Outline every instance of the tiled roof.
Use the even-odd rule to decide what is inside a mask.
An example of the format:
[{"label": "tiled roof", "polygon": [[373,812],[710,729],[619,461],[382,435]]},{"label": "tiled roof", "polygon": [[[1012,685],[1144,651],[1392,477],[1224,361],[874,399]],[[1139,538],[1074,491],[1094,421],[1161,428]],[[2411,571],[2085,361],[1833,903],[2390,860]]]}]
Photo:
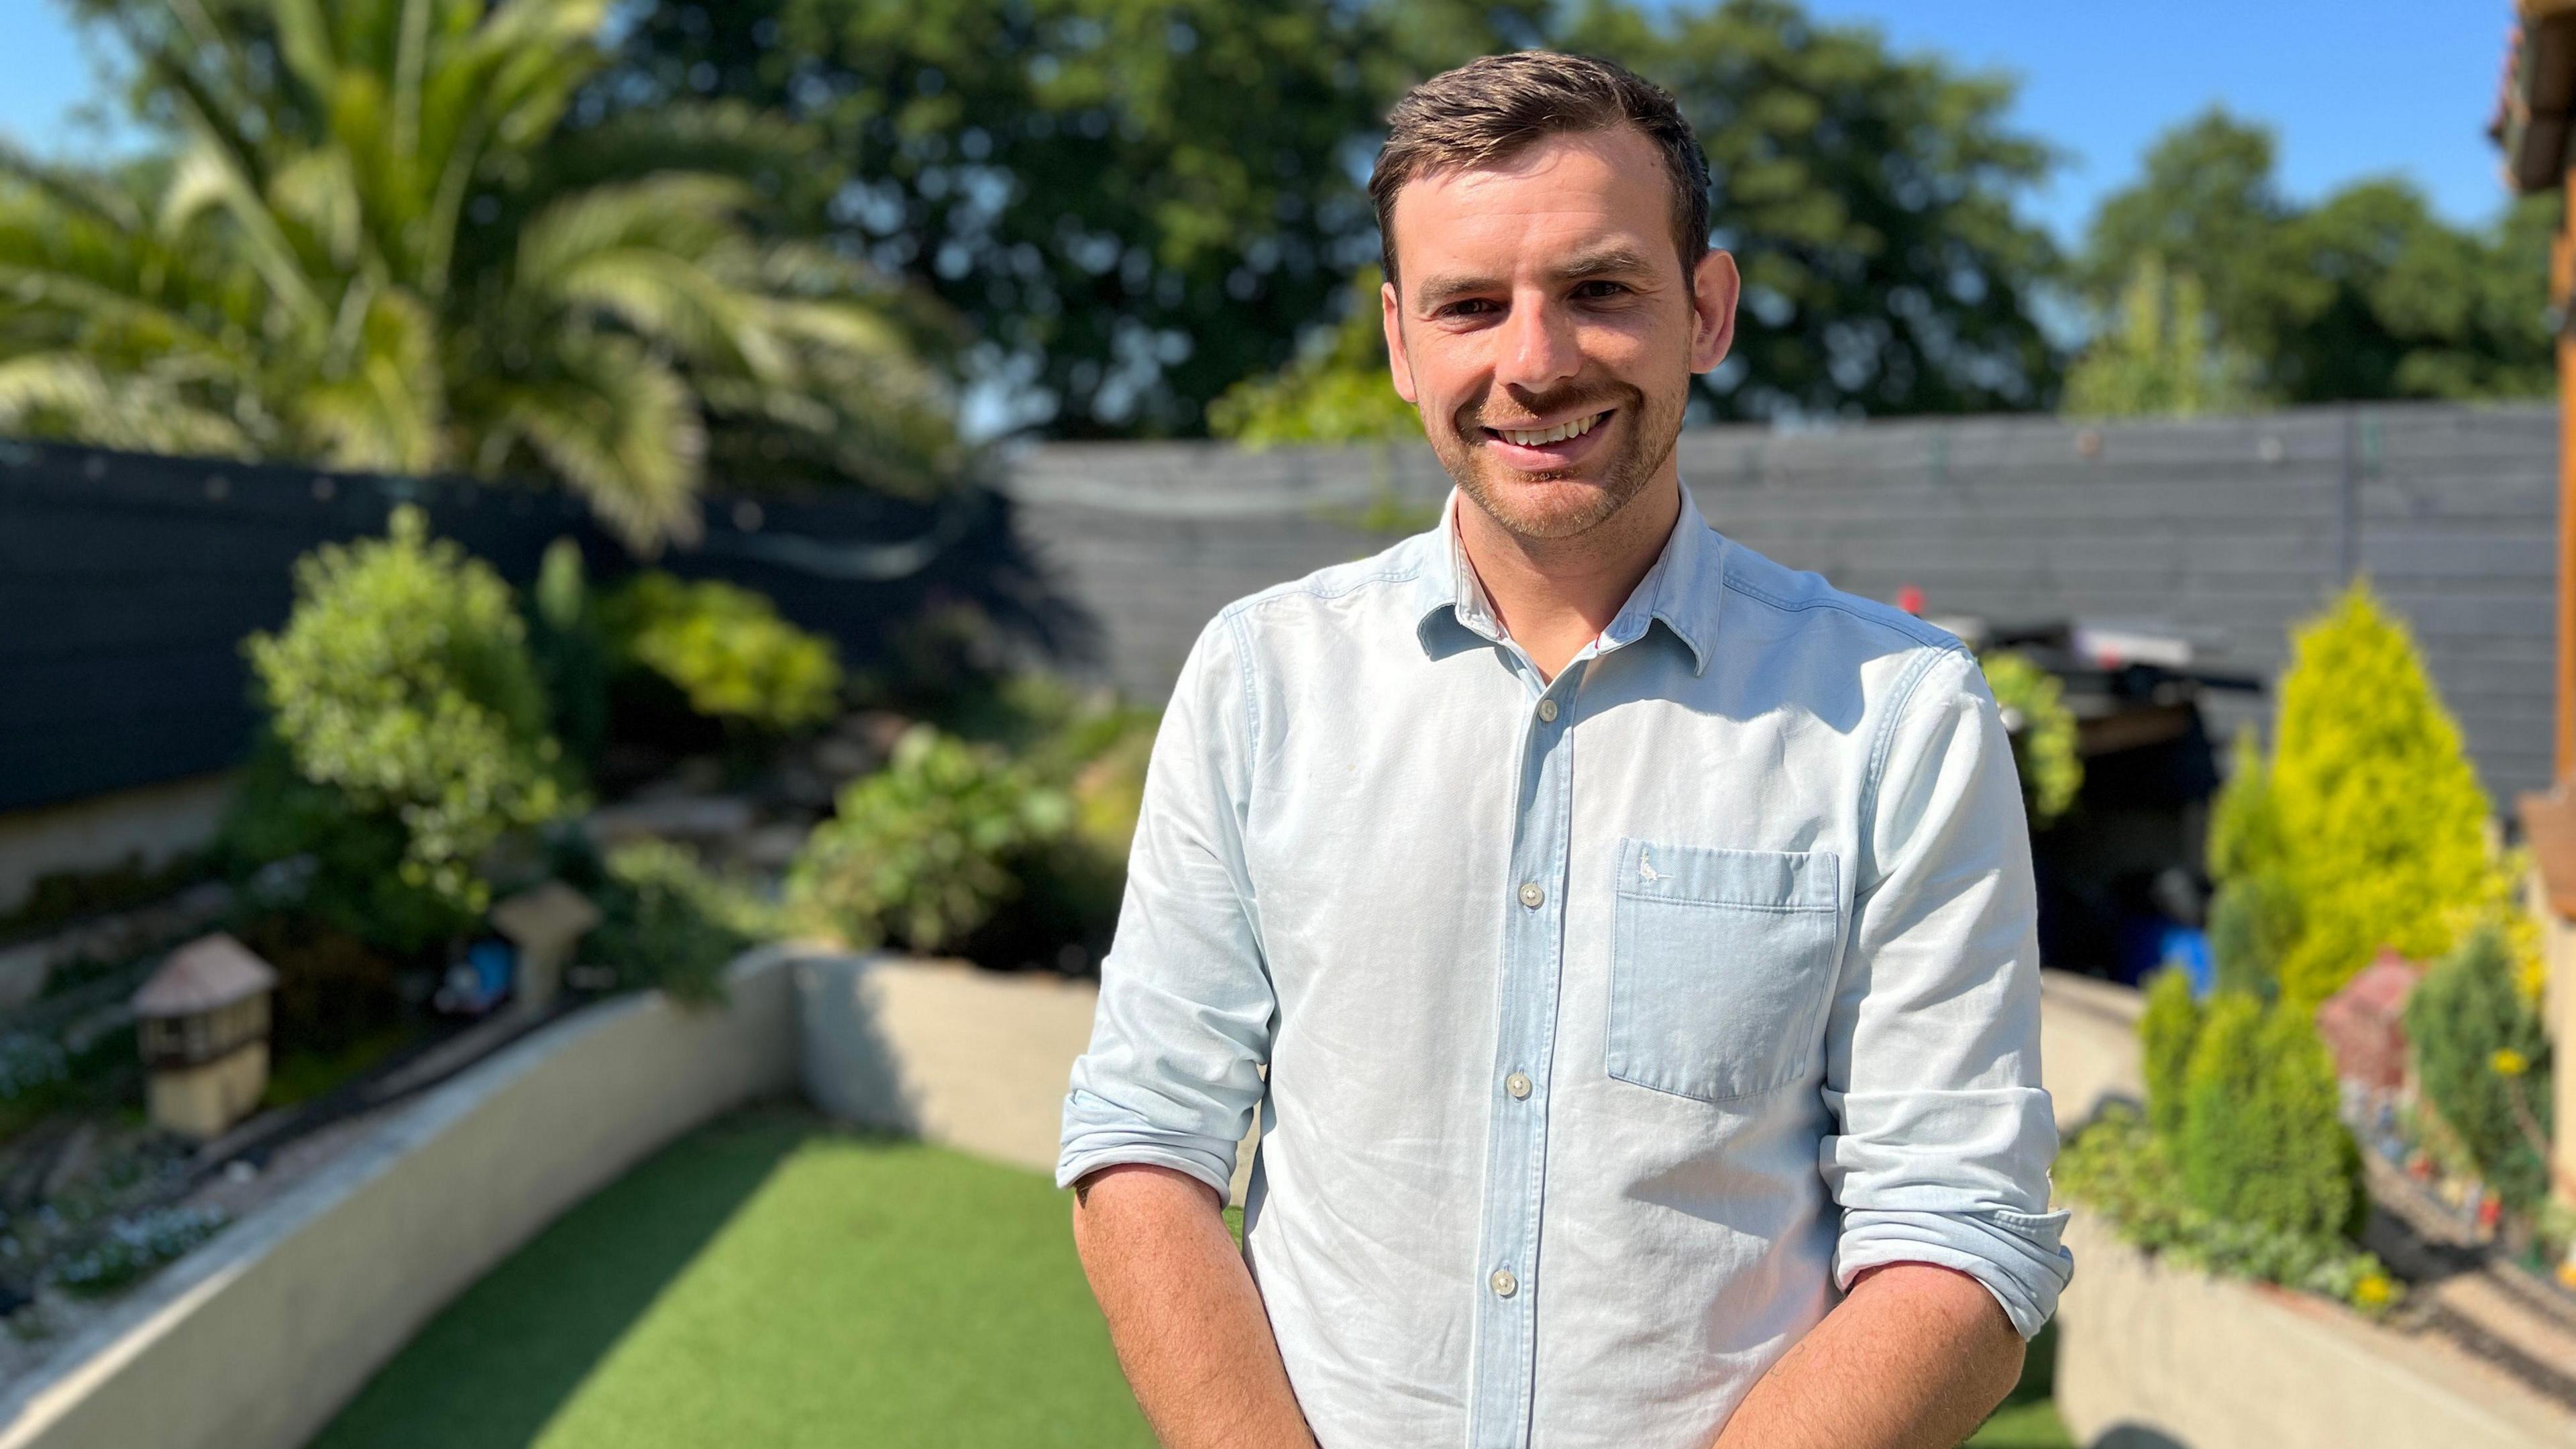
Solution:
[{"label": "tiled roof", "polygon": [[228,934],[218,932],[200,938],[175,950],[130,1001],[138,1017],[161,1018],[190,1015],[214,1010],[275,987],[278,979],[275,970]]}]

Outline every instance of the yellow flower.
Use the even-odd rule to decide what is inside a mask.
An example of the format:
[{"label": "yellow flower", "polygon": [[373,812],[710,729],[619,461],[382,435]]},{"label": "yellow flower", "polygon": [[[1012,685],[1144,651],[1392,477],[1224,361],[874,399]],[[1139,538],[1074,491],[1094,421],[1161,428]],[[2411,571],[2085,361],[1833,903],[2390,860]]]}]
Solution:
[{"label": "yellow flower", "polygon": [[2356,1306],[2368,1310],[2384,1307],[2394,1299],[2394,1283],[2384,1274],[2374,1271],[2365,1273],[2354,1285],[2352,1297]]},{"label": "yellow flower", "polygon": [[2530,1063],[2524,1054],[2512,1048],[2500,1048],[2495,1051],[2490,1059],[2491,1070],[2505,1077],[2517,1077],[2524,1074],[2529,1068]]}]

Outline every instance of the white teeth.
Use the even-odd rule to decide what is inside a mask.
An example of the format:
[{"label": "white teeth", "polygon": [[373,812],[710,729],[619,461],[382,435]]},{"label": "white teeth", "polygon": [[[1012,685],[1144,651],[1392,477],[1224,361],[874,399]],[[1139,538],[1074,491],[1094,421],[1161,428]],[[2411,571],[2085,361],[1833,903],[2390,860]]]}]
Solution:
[{"label": "white teeth", "polygon": [[1589,431],[1606,415],[1606,410],[1550,429],[1527,431],[1495,429],[1506,440],[1522,446],[1537,446],[1581,436]]}]

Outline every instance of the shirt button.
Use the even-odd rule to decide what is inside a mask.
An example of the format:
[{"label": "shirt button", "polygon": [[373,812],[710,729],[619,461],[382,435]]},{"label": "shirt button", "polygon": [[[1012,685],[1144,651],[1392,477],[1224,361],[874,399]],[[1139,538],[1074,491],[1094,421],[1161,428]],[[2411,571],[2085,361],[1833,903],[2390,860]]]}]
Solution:
[{"label": "shirt button", "polygon": [[1541,886],[1534,882],[1522,884],[1518,893],[1519,900],[1525,907],[1536,909],[1544,903],[1545,893]]},{"label": "shirt button", "polygon": [[1515,1294],[1519,1285],[1515,1275],[1507,1269],[1497,1269],[1492,1275],[1489,1281],[1493,1291],[1497,1296],[1508,1298]]},{"label": "shirt button", "polygon": [[1554,699],[1542,699],[1537,706],[1537,713],[1541,722],[1555,722],[1559,712],[1559,706]]},{"label": "shirt button", "polygon": [[1531,1094],[1533,1087],[1531,1079],[1523,1073],[1515,1072],[1507,1076],[1504,1084],[1507,1092],[1514,1100],[1525,1099]]}]

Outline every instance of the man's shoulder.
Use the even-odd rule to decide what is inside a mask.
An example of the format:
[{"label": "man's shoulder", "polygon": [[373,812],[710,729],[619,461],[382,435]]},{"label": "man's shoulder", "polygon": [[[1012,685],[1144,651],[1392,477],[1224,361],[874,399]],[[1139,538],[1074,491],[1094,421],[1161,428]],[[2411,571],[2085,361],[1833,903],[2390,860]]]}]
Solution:
[{"label": "man's shoulder", "polygon": [[1211,622],[1211,629],[1237,627],[1249,632],[1314,623],[1329,627],[1355,623],[1369,608],[1408,600],[1432,563],[1432,545],[1439,541],[1436,532],[1411,535],[1370,556],[1325,567],[1245,595],[1224,606]]},{"label": "man's shoulder", "polygon": [[1957,636],[1895,606],[1838,589],[1816,572],[1793,569],[1730,537],[1724,549],[1723,586],[1727,594],[1725,607],[1740,630],[1759,634],[1800,649],[1849,648],[1874,656],[1896,653],[1930,657],[1968,652]]}]

